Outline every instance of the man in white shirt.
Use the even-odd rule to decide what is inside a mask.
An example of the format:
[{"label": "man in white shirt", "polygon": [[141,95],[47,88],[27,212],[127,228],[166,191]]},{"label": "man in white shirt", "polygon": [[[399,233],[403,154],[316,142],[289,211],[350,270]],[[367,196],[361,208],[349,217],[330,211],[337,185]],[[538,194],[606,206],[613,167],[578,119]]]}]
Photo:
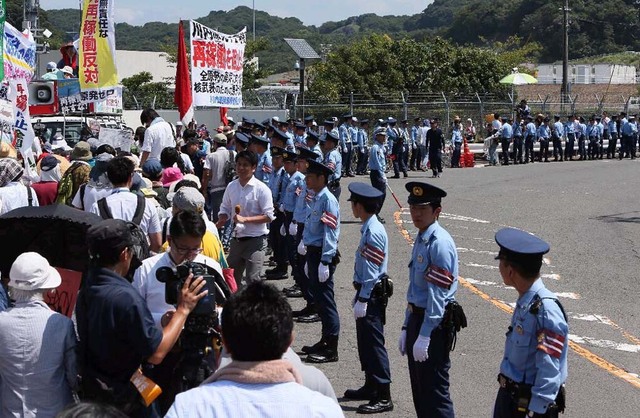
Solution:
[{"label": "man in white shirt", "polygon": [[[107,175],[113,186],[112,194],[98,201],[92,205],[90,212],[101,216],[105,219],[111,218],[132,221],[139,209],[139,205],[144,205],[142,217],[139,226],[142,231],[148,235],[150,247],[151,251],[158,252],[161,247],[161,227],[156,209],[143,197],[133,193],[130,190],[134,173],[134,163],[126,157],[114,157],[108,164],[107,171]],[[101,206],[101,202],[106,202],[106,212]]]},{"label": "man in white shirt", "polygon": [[140,119],[142,124],[147,128],[145,132],[143,144],[141,148],[142,154],[140,162],[141,167],[147,159],[160,159],[160,155],[163,149],[167,147],[176,147],[172,126],[162,118],[158,114],[154,109],[145,109],[141,114]]},{"label": "man in white shirt", "polygon": [[232,220],[233,230],[229,254],[227,260],[229,265],[233,267],[236,283],[241,286],[243,276],[247,284],[260,280],[260,274],[264,259],[264,253],[268,231],[268,224],[275,219],[271,190],[254,176],[257,167],[258,159],[257,155],[250,151],[241,151],[236,158],[236,171],[238,178],[230,183],[225,191],[218,216],[217,227],[221,228],[228,220]]},{"label": "man in white shirt", "polygon": [[211,218],[213,222],[217,222],[218,218],[218,214],[227,184],[224,171],[227,161],[235,166],[235,157],[234,152],[227,149],[227,137],[223,134],[217,134],[212,137],[215,151],[207,155],[204,161],[204,171],[202,181],[202,193],[210,199],[209,204],[211,211]]},{"label": "man in white shirt", "polygon": [[291,308],[282,293],[273,286],[255,281],[228,299],[222,312],[222,331],[224,348],[231,354],[232,362],[219,370],[197,388],[179,394],[166,416],[170,418],[187,417],[272,417],[344,417],[339,405],[332,399],[301,385],[302,379],[295,366],[281,357],[293,341],[293,322]]}]

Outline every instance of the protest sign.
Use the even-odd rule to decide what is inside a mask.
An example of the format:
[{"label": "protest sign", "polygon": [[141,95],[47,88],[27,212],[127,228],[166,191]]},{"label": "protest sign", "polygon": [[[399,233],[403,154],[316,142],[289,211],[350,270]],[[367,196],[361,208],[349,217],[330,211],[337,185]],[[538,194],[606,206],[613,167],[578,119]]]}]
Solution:
[{"label": "protest sign", "polygon": [[133,137],[131,132],[129,130],[117,129],[101,127],[100,130],[98,139],[100,145],[105,144],[109,144],[115,149],[121,149],[119,150],[130,152],[133,141]]},{"label": "protest sign", "polygon": [[33,78],[36,61],[36,44],[26,36],[6,21],[4,27],[3,63],[5,79],[23,79],[29,81]]},{"label": "protest sign", "polygon": [[195,21],[191,21],[191,73],[193,105],[205,107],[220,107],[237,108],[242,107],[242,86],[244,55],[244,51],[246,43],[246,28],[235,34],[229,35],[218,32],[202,25]]}]

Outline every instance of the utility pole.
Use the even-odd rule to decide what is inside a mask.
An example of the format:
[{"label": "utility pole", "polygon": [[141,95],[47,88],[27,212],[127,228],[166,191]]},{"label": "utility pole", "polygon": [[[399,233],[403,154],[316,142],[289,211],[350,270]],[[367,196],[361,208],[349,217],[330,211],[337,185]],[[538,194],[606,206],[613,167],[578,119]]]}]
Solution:
[{"label": "utility pole", "polygon": [[569,49],[568,34],[568,17],[570,9],[569,8],[569,1],[565,0],[563,9],[563,74],[561,92],[561,105],[564,111],[564,104],[568,102],[568,53]]},{"label": "utility pole", "polygon": [[256,37],[256,33],[255,22],[256,22],[255,17],[255,0],[253,0],[253,11],[252,15],[253,25],[252,29],[253,35],[253,41],[255,42]]}]

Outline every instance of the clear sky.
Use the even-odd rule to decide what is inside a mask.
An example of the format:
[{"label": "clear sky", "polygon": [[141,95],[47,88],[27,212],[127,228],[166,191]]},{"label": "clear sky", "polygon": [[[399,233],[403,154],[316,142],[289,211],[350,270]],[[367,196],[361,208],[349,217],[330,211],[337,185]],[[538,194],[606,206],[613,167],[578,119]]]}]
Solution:
[{"label": "clear sky", "polygon": [[[319,25],[328,21],[338,21],[349,17],[367,13],[374,13],[380,15],[412,15],[422,11],[434,0],[323,0],[319,1],[299,0],[255,0],[255,8],[273,15],[281,17],[296,17],[308,25]],[[116,22],[124,22],[134,25],[140,25],[151,21],[176,22],[180,19],[193,19],[207,15],[212,10],[229,10],[241,5],[253,7],[253,0],[181,0],[115,0],[115,14]],[[64,8],[79,8],[80,0],[40,0],[40,7],[45,10]]]}]

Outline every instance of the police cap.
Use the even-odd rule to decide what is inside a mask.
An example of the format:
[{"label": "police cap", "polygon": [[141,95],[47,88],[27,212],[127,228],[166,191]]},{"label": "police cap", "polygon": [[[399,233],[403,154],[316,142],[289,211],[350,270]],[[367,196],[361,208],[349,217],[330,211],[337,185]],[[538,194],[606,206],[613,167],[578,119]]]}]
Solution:
[{"label": "police cap", "polygon": [[334,125],[334,121],[329,119],[330,120],[325,120],[323,121],[323,125],[333,126]]},{"label": "police cap", "polygon": [[308,115],[310,116],[306,116],[304,119],[305,122],[312,122],[314,120],[314,116]]},{"label": "police cap", "polygon": [[240,132],[236,131],[235,136],[237,141],[238,141],[246,145],[247,144],[250,142],[250,136],[242,132]]},{"label": "police cap", "polygon": [[377,202],[383,195],[383,193],[369,184],[364,183],[360,182],[354,182],[349,184],[348,188],[351,194],[347,201],[360,202]]},{"label": "police cap", "polygon": [[270,145],[269,144],[269,139],[263,136],[252,134],[250,140],[251,143],[256,143],[266,146]]},{"label": "police cap", "polygon": [[294,152],[284,149],[282,149],[282,157],[285,162],[293,162],[297,161],[299,156]]},{"label": "police cap", "polygon": [[338,143],[339,141],[339,140],[338,136],[334,133],[330,131],[326,133],[324,141],[330,140],[334,142],[334,143]]},{"label": "police cap", "polygon": [[286,132],[284,132],[278,129],[275,129],[273,135],[273,136],[275,139],[279,139],[286,142],[289,138]]},{"label": "police cap", "polygon": [[362,119],[361,121],[360,119],[360,124],[363,125],[367,124],[369,123],[369,119]]},{"label": "police cap", "polygon": [[314,131],[308,131],[307,134],[306,138],[307,140],[310,139],[316,142],[318,142],[320,138],[318,134]]},{"label": "police cap", "polygon": [[341,116],[343,117],[341,118],[346,119],[350,119],[354,116],[352,114],[348,113]]},{"label": "police cap", "polygon": [[387,123],[390,124],[396,124],[397,122],[398,121],[394,118],[390,117],[387,119]]},{"label": "police cap", "polygon": [[433,203],[440,204],[442,198],[446,197],[447,193],[443,190],[435,186],[421,182],[410,182],[405,185],[406,190],[409,192],[408,203],[411,205],[424,205]]},{"label": "police cap", "polygon": [[296,122],[294,126],[295,126],[295,129],[302,129],[302,130],[306,129],[306,127],[303,123],[299,122]]},{"label": "police cap", "polygon": [[280,147],[279,147],[274,146],[270,147],[270,150],[272,157],[282,157],[284,152],[286,152],[286,150],[285,149]]},{"label": "police cap", "polygon": [[297,153],[299,159],[314,160],[318,159],[319,155],[314,152],[313,151],[303,147],[299,147],[297,150],[298,155]]},{"label": "police cap", "polygon": [[531,270],[539,269],[541,265],[543,255],[549,252],[550,248],[549,244],[532,234],[525,231],[514,228],[504,228],[495,233],[495,240],[501,249],[496,259],[502,259],[514,263]]},{"label": "police cap", "polygon": [[312,174],[323,175],[327,177],[327,178],[335,172],[332,169],[325,165],[319,162],[309,159],[311,160],[307,160],[307,174]]}]

